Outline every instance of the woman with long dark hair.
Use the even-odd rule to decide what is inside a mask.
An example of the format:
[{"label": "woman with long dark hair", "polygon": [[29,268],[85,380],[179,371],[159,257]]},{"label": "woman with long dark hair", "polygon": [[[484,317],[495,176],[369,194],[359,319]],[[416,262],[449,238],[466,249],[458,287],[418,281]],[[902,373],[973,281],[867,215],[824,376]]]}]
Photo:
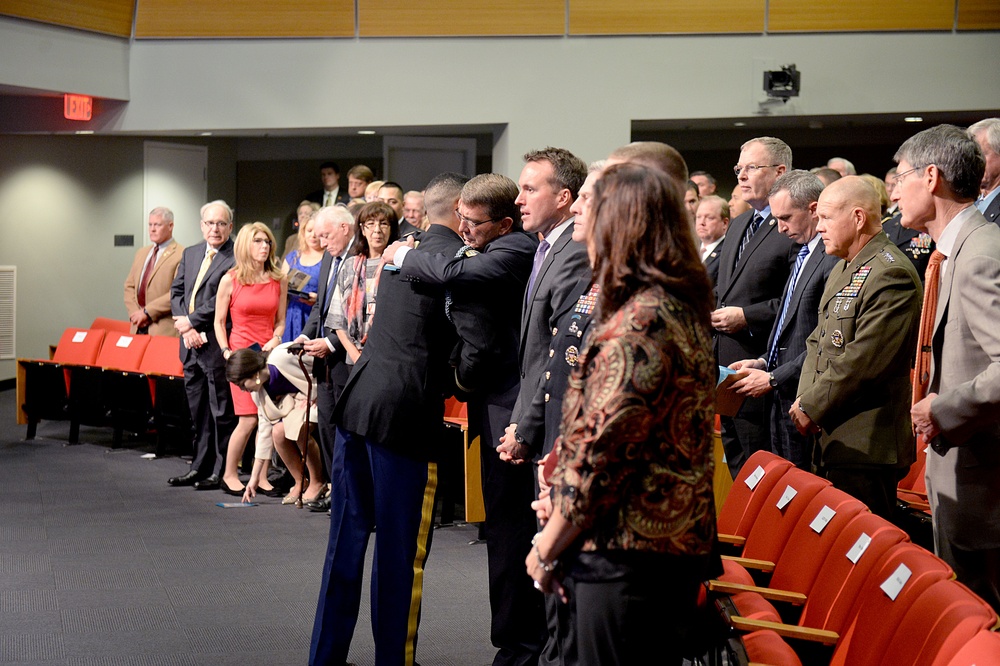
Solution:
[{"label": "woman with long dark hair", "polygon": [[682,634],[695,610],[699,584],[716,565],[712,443],[717,369],[713,356],[710,322],[711,288],[697,251],[681,190],[662,172],[633,164],[609,166],[596,181],[588,245],[599,290],[597,313],[564,398],[561,431],[555,452],[557,462],[550,477],[552,509],[526,560],[527,571],[542,592],[561,594],[575,606],[574,631],[579,664],[635,664],[655,655],[657,663],[674,664],[682,661]]}]

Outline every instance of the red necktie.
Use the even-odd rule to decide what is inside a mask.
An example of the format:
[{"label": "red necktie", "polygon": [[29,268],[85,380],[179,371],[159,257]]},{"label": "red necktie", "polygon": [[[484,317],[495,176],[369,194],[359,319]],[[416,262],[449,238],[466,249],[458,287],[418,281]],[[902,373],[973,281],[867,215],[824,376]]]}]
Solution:
[{"label": "red necktie", "polygon": [[137,301],[140,307],[145,307],[146,303],[146,293],[147,285],[156,262],[158,250],[158,245],[154,245],[150,259],[146,264],[141,278],[139,288],[137,294]]},{"label": "red necktie", "polygon": [[946,256],[935,249],[931,254],[925,274],[924,298],[921,315],[913,384],[912,404],[916,404],[927,395],[929,385],[932,354],[932,338],[939,294],[940,265]]}]

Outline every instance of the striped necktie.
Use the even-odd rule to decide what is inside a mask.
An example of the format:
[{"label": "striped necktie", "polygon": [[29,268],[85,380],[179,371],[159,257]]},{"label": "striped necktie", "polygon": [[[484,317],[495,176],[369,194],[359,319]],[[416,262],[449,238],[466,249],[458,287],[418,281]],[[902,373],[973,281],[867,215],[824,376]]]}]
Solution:
[{"label": "striped necktie", "polygon": [[739,247],[736,259],[736,264],[738,264],[745,249],[753,236],[761,225],[764,219],[759,213],[755,211],[752,219],[746,230]]},{"label": "striped necktie", "polygon": [[775,333],[767,361],[767,370],[774,369],[776,362],[779,348],[778,345],[780,336],[783,331],[785,321],[793,294],[802,268],[809,253],[809,247],[807,243],[801,247],[796,259],[792,273],[789,279],[787,290],[783,303]]}]

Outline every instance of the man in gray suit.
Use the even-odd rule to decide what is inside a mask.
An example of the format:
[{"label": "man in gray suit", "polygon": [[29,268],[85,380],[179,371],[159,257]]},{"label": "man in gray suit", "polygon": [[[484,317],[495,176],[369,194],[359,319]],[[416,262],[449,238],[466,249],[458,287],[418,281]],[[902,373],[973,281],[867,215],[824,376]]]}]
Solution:
[{"label": "man in gray suit", "polygon": [[817,229],[819,221],[817,210],[818,200],[824,186],[818,177],[808,171],[792,170],[781,176],[769,192],[769,203],[779,231],[801,247],[791,274],[786,283],[776,319],[768,340],[765,355],[758,358],[739,361],[728,366],[733,370],[746,371],[748,375],[733,386],[740,393],[754,398],[765,396],[765,413],[769,419],[771,451],[791,461],[800,468],[809,470],[812,437],[801,436],[787,414],[796,397],[800,374],[805,356],[806,339],[817,326],[819,304],[830,272],[840,259],[826,253]]},{"label": "man in gray suit", "polygon": [[968,130],[980,146],[985,160],[985,171],[980,187],[981,195],[975,205],[988,221],[1000,224],[1000,118],[988,118],[971,125]]},{"label": "man in gray suit", "polygon": [[[921,342],[931,355],[929,375],[915,377],[915,381],[926,381],[926,396],[913,405],[911,414],[915,431],[933,449],[927,453],[927,489],[932,512],[936,552],[952,566],[960,580],[1000,612],[1000,408],[1000,329],[996,326],[1000,306],[1000,228],[988,222],[974,205],[985,168],[983,153],[969,133],[950,125],[940,125],[910,137],[897,152],[898,172],[893,197],[903,212],[902,225],[930,233],[942,258],[938,275],[939,291],[936,308],[929,297],[924,303],[924,320],[934,314],[930,339]],[[925,286],[930,293],[937,257],[932,257]]]},{"label": "man in gray suit", "polygon": [[[587,165],[566,149],[550,148],[529,152],[518,183],[520,190],[515,203],[519,207],[524,231],[538,235],[541,241],[536,251],[522,306],[518,363],[520,374],[518,394],[511,415],[511,422],[500,442],[491,443],[505,462],[522,463],[541,452],[544,436],[544,410],[532,409],[533,398],[538,390],[549,359],[548,353],[556,311],[581,279],[590,274],[586,246],[572,240],[573,216],[570,210],[587,175]],[[510,507],[486,517],[495,538],[491,540],[507,552],[491,555],[490,577],[491,603],[493,614],[491,638],[498,651],[493,664],[537,664],[546,639],[546,628],[540,601],[537,608],[516,600],[523,597],[501,589],[504,580],[516,585],[532,585],[524,574],[523,564],[529,545],[521,542],[502,545],[501,534],[515,535],[537,530],[534,513],[525,514],[522,507]],[[519,489],[510,489],[509,495],[523,489],[529,505],[535,494],[534,465],[522,465],[517,474],[507,476]],[[521,425],[521,432],[533,433],[530,440],[517,431]],[[541,663],[549,663],[550,657],[543,657]]]}]

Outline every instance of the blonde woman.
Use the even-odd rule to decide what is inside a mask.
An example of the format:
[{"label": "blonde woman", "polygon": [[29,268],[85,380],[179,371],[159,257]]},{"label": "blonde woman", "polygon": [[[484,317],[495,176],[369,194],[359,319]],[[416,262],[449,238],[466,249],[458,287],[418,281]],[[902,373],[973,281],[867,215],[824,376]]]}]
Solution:
[{"label": "blonde woman", "polygon": [[291,252],[282,263],[282,272],[287,275],[293,270],[309,275],[309,281],[297,291],[291,292],[287,308],[286,325],[283,336],[283,342],[294,341],[302,331],[308,319],[316,300],[319,287],[319,276],[322,259],[325,253],[319,238],[315,233],[315,213],[300,227],[300,248]]},{"label": "blonde woman", "polygon": [[[261,222],[253,222],[240,229],[234,246],[235,267],[223,277],[218,290],[214,328],[224,356],[228,360],[233,350],[257,345],[263,352],[268,352],[279,344],[285,325],[287,293],[287,280],[278,263],[275,252],[275,239],[269,228]],[[238,466],[250,434],[257,428],[257,407],[250,396],[238,387],[231,384],[234,411],[239,421],[229,440],[225,469],[220,485],[224,492],[241,497],[244,488],[238,474]],[[265,467],[260,492],[268,494],[276,491],[267,483]],[[227,330],[227,322],[231,320],[231,330]]]}]

